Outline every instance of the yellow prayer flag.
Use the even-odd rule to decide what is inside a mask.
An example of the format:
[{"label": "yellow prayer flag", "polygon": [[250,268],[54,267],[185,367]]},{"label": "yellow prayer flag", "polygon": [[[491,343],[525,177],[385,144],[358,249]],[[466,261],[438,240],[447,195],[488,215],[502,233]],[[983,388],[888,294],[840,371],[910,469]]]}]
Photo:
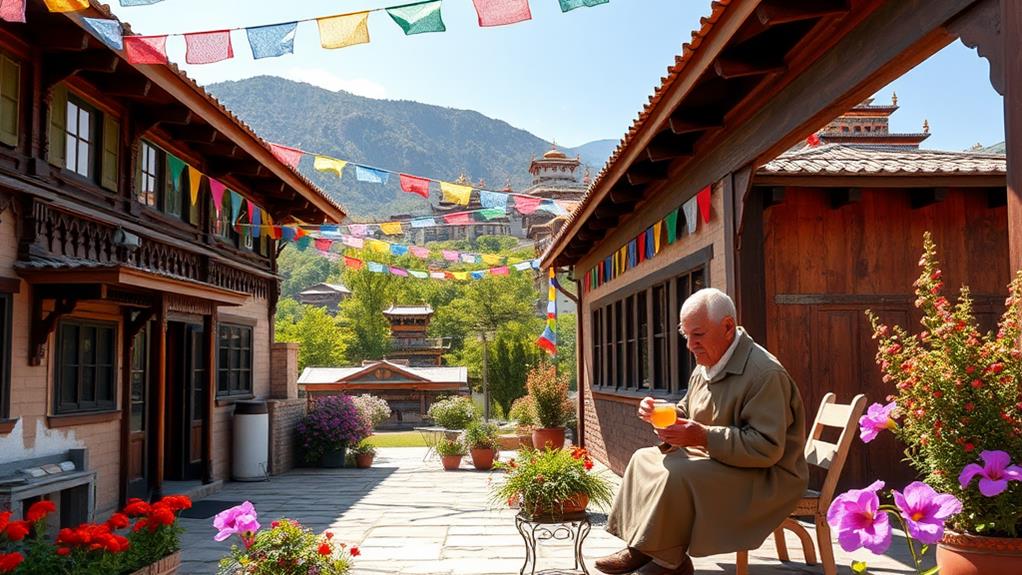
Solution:
[{"label": "yellow prayer flag", "polygon": [[500,264],[502,259],[501,256],[494,254],[482,254],[481,258],[484,263],[490,265],[496,265]]},{"label": "yellow prayer flag", "polygon": [[455,279],[462,280],[467,280],[468,278],[468,272],[452,272],[453,275]]},{"label": "yellow prayer flag", "polygon": [[398,235],[402,233],[402,226],[401,222],[388,222],[380,224],[380,228],[383,233],[387,235]]},{"label": "yellow prayer flag", "polygon": [[364,247],[372,251],[389,254],[390,252],[390,244],[387,242],[370,238],[365,240]]},{"label": "yellow prayer flag", "polygon": [[661,248],[661,238],[662,220],[654,224],[653,228],[654,246],[654,254],[658,254]]},{"label": "yellow prayer flag", "polygon": [[188,171],[191,205],[197,205],[198,194],[203,174],[198,170],[190,165],[188,165]]},{"label": "yellow prayer flag", "polygon": [[50,12],[71,12],[84,10],[89,7],[89,0],[44,0],[46,5]]},{"label": "yellow prayer flag", "polygon": [[339,179],[340,178],[344,169],[348,162],[324,156],[316,156],[314,160],[314,169],[318,171],[325,172],[334,171]]},{"label": "yellow prayer flag", "polygon": [[321,46],[326,49],[335,49],[370,42],[367,23],[369,12],[361,12],[359,13],[316,19],[320,35]]},{"label": "yellow prayer flag", "polygon": [[471,197],[472,187],[440,181],[440,185],[442,194],[442,201],[453,203],[460,205],[468,205]]}]

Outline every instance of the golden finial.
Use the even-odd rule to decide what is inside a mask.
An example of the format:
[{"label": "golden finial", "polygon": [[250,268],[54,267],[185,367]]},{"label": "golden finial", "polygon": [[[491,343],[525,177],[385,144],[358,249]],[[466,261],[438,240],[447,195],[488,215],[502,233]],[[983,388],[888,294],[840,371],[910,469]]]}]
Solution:
[{"label": "golden finial", "polygon": [[930,128],[927,119],[924,119],[923,126],[923,133],[929,133]]},{"label": "golden finial", "polygon": [[892,92],[892,104],[893,106],[897,106],[898,104],[898,98],[896,92]]}]

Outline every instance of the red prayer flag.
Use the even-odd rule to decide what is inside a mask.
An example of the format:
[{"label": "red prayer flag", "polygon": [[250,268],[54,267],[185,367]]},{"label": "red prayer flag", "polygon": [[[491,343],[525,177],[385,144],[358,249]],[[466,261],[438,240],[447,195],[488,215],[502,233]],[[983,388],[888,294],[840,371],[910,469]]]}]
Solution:
[{"label": "red prayer flag", "polygon": [[428,179],[401,173],[399,175],[401,188],[404,192],[417,194],[428,199],[429,195],[429,186],[430,180]]},{"label": "red prayer flag", "polygon": [[233,50],[231,42],[230,31],[225,30],[220,31],[204,32],[184,34],[186,45],[186,62],[190,64],[207,64],[233,58]]},{"label": "red prayer flag", "polygon": [[450,279],[455,279],[453,272],[443,271],[445,279],[452,280]]},{"label": "red prayer flag", "polygon": [[299,163],[304,152],[296,148],[271,143],[270,146],[271,153],[279,160],[293,169],[297,169]]},{"label": "red prayer flag", "polygon": [[10,22],[16,22],[25,23],[25,10],[26,0],[0,0],[0,19]]},{"label": "red prayer flag", "polygon": [[346,267],[350,269],[357,270],[362,269],[364,262],[360,259],[348,256],[344,256],[343,260]]},{"label": "red prayer flag", "polygon": [[821,142],[819,136],[815,133],[808,135],[806,141],[807,145],[813,147],[818,146]]},{"label": "red prayer flag", "polygon": [[459,212],[457,213],[449,214],[444,216],[445,223],[450,224],[467,224],[472,223],[471,213],[465,212]]},{"label": "red prayer flag", "polygon": [[505,276],[509,275],[509,269],[507,265],[494,268],[491,268],[489,271],[491,275],[498,276]]},{"label": "red prayer flag", "polygon": [[646,232],[642,232],[636,237],[637,243],[637,255],[638,263],[644,262],[645,258]]},{"label": "red prayer flag", "polygon": [[332,244],[332,240],[325,238],[317,238],[315,241],[315,246],[317,250],[322,251],[329,251]]},{"label": "red prayer flag", "polygon": [[528,0],[472,0],[477,12],[479,25],[483,27],[497,26],[511,24],[532,19]]},{"label": "red prayer flag", "polygon": [[168,64],[168,60],[166,52],[166,47],[167,35],[161,36],[123,36],[123,42],[124,50],[129,64]]},{"label": "red prayer flag", "polygon": [[711,186],[707,185],[697,194],[697,203],[704,223],[708,223],[710,220],[711,206]]},{"label": "red prayer flag", "polygon": [[544,198],[519,195],[514,196],[514,206],[521,214],[528,215],[534,213],[538,208]]}]

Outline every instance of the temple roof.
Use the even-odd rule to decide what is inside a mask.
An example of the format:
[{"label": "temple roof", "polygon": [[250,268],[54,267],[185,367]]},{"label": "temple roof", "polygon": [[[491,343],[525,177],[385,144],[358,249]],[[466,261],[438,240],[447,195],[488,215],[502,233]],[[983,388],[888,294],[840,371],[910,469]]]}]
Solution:
[{"label": "temple roof", "polygon": [[1006,174],[1006,156],[1002,154],[911,149],[907,148],[879,149],[833,144],[827,144],[815,147],[808,147],[786,152],[760,168],[757,173],[762,174],[877,175],[971,174],[993,175]]},{"label": "temple roof", "polygon": [[[305,367],[297,382],[303,385],[329,384],[340,383],[361,373],[371,373],[382,366],[393,372],[406,374],[414,378],[433,383],[454,383],[467,384],[468,378],[466,367],[416,367],[404,365],[385,360],[381,360],[364,366],[335,368],[331,367]],[[380,385],[394,384],[398,385],[405,382],[395,381],[380,382]]]},{"label": "temple roof", "polygon": [[426,304],[420,304],[418,305],[392,305],[387,309],[383,311],[383,315],[431,315],[434,311],[430,305]]}]

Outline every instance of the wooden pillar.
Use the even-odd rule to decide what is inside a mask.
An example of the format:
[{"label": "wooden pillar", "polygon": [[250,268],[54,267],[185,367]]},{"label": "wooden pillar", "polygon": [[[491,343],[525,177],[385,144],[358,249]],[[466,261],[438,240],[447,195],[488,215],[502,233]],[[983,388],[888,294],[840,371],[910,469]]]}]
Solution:
[{"label": "wooden pillar", "polygon": [[586,316],[583,306],[583,287],[580,280],[575,281],[577,295],[576,306],[576,336],[575,340],[576,352],[576,388],[578,399],[577,434],[576,441],[580,447],[585,447],[585,393],[587,385],[585,374],[584,352],[586,347],[583,321]]},{"label": "wooden pillar", "polygon": [[217,335],[217,308],[214,304],[210,315],[204,317],[204,327],[206,338],[206,370],[207,374],[206,389],[206,400],[205,419],[203,423],[202,451],[203,455],[203,483],[210,483],[214,480],[213,471],[213,427],[215,416],[215,401],[217,380],[216,365],[218,351],[217,346],[218,339]]},{"label": "wooden pillar", "polygon": [[1006,141],[1007,177],[1007,198],[1010,272],[1013,277],[1022,267],[1022,51],[1018,50],[1022,42],[1022,3],[1014,0],[1001,0],[1001,34],[1003,45],[1004,124]]},{"label": "wooden pillar", "polygon": [[167,303],[165,297],[161,296],[154,337],[156,361],[154,367],[156,384],[152,425],[154,435],[153,464],[152,470],[153,500],[162,497],[162,484],[164,473],[166,424],[167,388],[166,368],[167,362]]}]

